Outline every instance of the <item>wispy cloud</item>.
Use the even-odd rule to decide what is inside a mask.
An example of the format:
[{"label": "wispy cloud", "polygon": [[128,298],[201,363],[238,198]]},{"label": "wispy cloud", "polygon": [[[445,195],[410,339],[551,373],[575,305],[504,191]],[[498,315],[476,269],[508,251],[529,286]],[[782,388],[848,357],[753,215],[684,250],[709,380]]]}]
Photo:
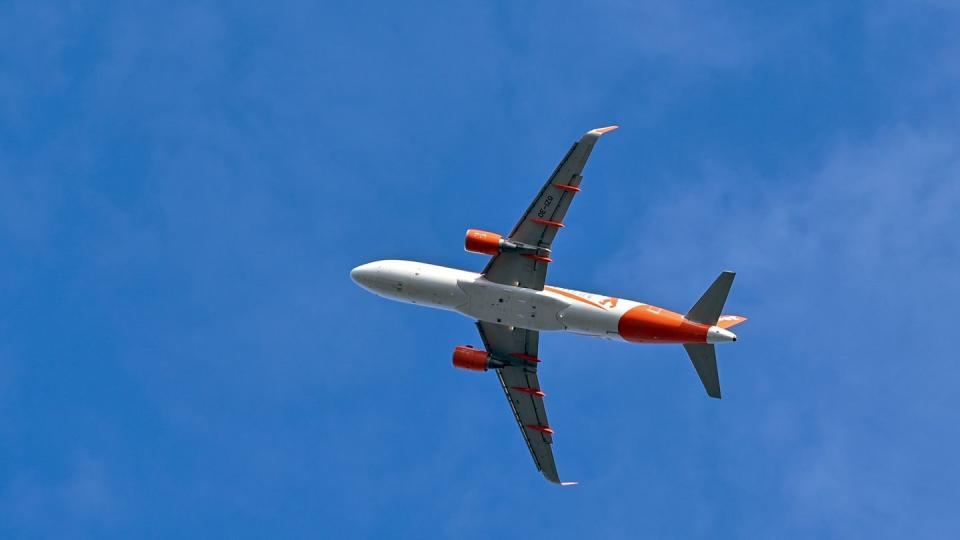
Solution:
[{"label": "wispy cloud", "polygon": [[[286,3],[268,8],[192,3],[49,7],[23,2],[0,6],[0,31],[9,45],[0,52],[0,242],[6,250],[0,290],[17,312],[0,322],[0,397],[6,434],[19,436],[28,422],[37,432],[0,450],[0,527],[64,537],[59,526],[97,532],[147,510],[152,514],[127,537],[162,520],[172,532],[184,523],[214,522],[244,534],[253,523],[401,535],[448,514],[451,534],[487,536],[521,499],[550,517],[539,524],[545,533],[595,535],[594,520],[617,535],[767,531],[781,537],[785,521],[800,533],[904,531],[908,512],[933,527],[955,525],[939,501],[956,499],[956,474],[935,470],[958,445],[937,429],[949,424],[958,373],[948,352],[956,287],[959,135],[945,111],[957,111],[955,47],[929,15],[951,14],[950,5],[907,12],[891,1],[872,16],[828,2],[797,8],[608,1],[590,5],[517,3],[460,5]],[[608,291],[683,309],[723,266],[740,271],[730,306],[752,318],[720,362],[731,398],[708,410],[690,366],[676,367],[692,398],[672,399],[668,377],[626,382],[629,359],[683,360],[682,350],[633,348],[558,336],[544,338],[545,372],[562,470],[587,483],[580,492],[549,493],[534,472],[494,380],[464,379],[448,367],[449,345],[478,339],[468,320],[378,301],[351,287],[349,265],[398,255],[479,269],[480,259],[459,257],[459,234],[469,218],[508,228],[572,136],[609,119],[625,123],[618,153],[605,143],[588,173],[591,187],[602,167],[653,168],[666,179],[654,189],[626,174],[617,189],[590,189],[573,215],[591,227],[566,229],[554,278],[576,276],[564,285],[588,288],[587,267],[624,288]],[[721,117],[757,165],[712,152],[701,115],[732,105]],[[96,438],[82,422],[66,433],[57,423],[83,413],[104,422],[119,444],[88,452]],[[787,133],[815,143],[769,160],[747,145]],[[827,119],[794,132],[765,118],[783,109]],[[694,164],[679,174],[665,155],[691,149]],[[584,212],[606,190],[614,205]],[[862,97],[878,108],[853,108]],[[154,454],[128,452],[148,444]]]},{"label": "wispy cloud", "polygon": [[[957,246],[941,233],[958,224],[958,213],[951,211],[960,196],[960,158],[953,133],[918,133],[905,128],[862,142],[840,142],[822,162],[775,179],[756,178],[756,172],[724,170],[708,165],[702,168],[703,179],[676,179],[673,201],[654,207],[653,213],[641,219],[634,228],[641,236],[625,250],[643,254],[645,263],[662,272],[669,267],[699,269],[704,261],[728,261],[748,272],[791,275],[845,269],[854,284],[862,281],[855,271],[871,269],[885,274],[919,266],[921,271],[936,271],[945,262],[957,259]],[[657,257],[649,257],[650,244],[684,247],[677,255],[675,247]]]},{"label": "wispy cloud", "polygon": [[[603,269],[604,278],[636,283],[638,267],[647,280],[672,289],[653,293],[670,298],[703,284],[722,266],[739,271],[731,300],[734,310],[754,317],[742,331],[747,349],[749,367],[738,361],[738,379],[753,386],[739,389],[766,403],[767,419],[758,428],[789,467],[779,481],[796,513],[797,527],[812,532],[890,535],[921,516],[930,524],[957,526],[934,493],[946,489],[941,477],[925,463],[908,458],[918,452],[946,459],[928,435],[955,421],[955,414],[943,405],[960,382],[960,368],[943,356],[952,330],[955,299],[960,297],[960,246],[954,232],[960,230],[960,148],[956,134],[898,129],[865,141],[839,143],[824,160],[771,182],[705,166],[703,179],[684,181],[675,197],[635,223],[636,237],[623,247],[616,265]],[[885,443],[884,438],[900,436],[896,444]],[[751,351],[750,339],[759,340]]]},{"label": "wispy cloud", "polygon": [[0,525],[0,531],[7,530],[14,536],[18,536],[15,531],[31,530],[35,534],[52,537],[85,535],[94,531],[106,531],[124,519],[126,515],[122,498],[114,479],[110,477],[103,463],[84,453],[80,453],[75,456],[65,474],[60,479],[49,479],[46,473],[32,475],[25,471],[21,471],[5,484],[0,495],[0,515],[4,515],[4,523]]}]

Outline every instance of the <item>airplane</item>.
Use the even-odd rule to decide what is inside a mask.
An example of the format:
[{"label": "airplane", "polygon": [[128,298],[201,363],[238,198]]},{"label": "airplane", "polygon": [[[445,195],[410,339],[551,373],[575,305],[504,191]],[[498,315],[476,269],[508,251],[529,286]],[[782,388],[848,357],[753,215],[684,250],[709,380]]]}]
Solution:
[{"label": "airplane", "polygon": [[682,344],[710,398],[721,398],[714,344],[736,342],[738,337],[728,329],[746,321],[746,317],[721,313],[736,274],[724,270],[685,315],[645,303],[546,285],[545,280],[553,242],[574,197],[581,191],[582,171],[598,139],[619,126],[610,126],[589,131],[571,147],[508,236],[469,228],[465,236],[465,251],[491,256],[481,273],[404,260],[381,260],[355,267],[350,274],[354,282],[373,293],[393,300],[457,312],[475,320],[484,347],[456,346],[451,359],[454,367],[480,372],[494,369],[537,468],[552,484],[574,485],[560,480],[552,450],[554,432],[547,419],[543,392],[538,377],[540,331],[562,331],[633,343]]}]

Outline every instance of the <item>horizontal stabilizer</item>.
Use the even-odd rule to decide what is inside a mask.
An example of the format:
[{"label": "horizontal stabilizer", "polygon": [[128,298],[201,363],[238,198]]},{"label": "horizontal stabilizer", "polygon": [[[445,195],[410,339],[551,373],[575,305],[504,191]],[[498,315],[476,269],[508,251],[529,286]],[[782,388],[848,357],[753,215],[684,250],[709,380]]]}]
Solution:
[{"label": "horizontal stabilizer", "polygon": [[735,273],[730,271],[723,271],[703,295],[700,299],[690,310],[686,316],[687,319],[693,322],[712,326],[717,324],[719,318],[735,276]]},{"label": "horizontal stabilizer", "polygon": [[725,314],[720,316],[716,324],[719,328],[727,329],[738,325],[748,320],[747,317],[736,315],[727,315]]},{"label": "horizontal stabilizer", "polygon": [[683,345],[691,360],[709,396],[715,398],[720,399],[721,395],[718,371],[716,361],[715,346],[712,344],[693,343]]}]

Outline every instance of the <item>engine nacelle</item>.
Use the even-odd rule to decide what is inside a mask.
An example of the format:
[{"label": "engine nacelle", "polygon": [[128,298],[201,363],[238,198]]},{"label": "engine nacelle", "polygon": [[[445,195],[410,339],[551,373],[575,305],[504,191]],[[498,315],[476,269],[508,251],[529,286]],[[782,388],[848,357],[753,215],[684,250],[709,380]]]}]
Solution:
[{"label": "engine nacelle", "polygon": [[479,350],[469,346],[457,346],[454,350],[452,360],[453,365],[458,368],[475,371],[485,371],[491,368],[496,368],[503,367],[504,363],[500,362],[495,359],[485,350]]},{"label": "engine nacelle", "polygon": [[465,250],[469,252],[491,255],[496,255],[500,253],[516,253],[522,256],[541,261],[550,262],[550,249],[506,239],[495,233],[474,229],[468,229],[465,239]]},{"label": "engine nacelle", "polygon": [[469,252],[491,255],[497,255],[502,249],[504,242],[502,236],[494,233],[475,229],[469,229],[466,234],[465,241],[465,250]]}]

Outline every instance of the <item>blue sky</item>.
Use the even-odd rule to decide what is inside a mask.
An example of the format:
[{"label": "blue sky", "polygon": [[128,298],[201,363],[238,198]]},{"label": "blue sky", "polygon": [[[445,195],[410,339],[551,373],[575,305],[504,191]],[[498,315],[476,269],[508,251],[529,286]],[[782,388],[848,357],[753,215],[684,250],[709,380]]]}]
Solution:
[{"label": "blue sky", "polygon": [[[957,3],[933,0],[908,3],[536,2],[423,3],[7,2],[0,4],[0,328],[0,536],[5,538],[130,537],[432,537],[485,538],[510,532],[565,537],[745,538],[946,538],[960,533],[956,392],[960,377],[955,345],[960,266],[960,75]],[[448,360],[455,344],[480,344],[469,319],[387,301],[353,286],[349,268],[375,259],[406,258],[477,270],[486,261],[461,249],[467,227],[507,232],[572,141],[588,129],[614,123],[623,127],[599,142],[554,253],[549,282],[686,310],[722,268],[739,271],[727,311],[749,315],[738,344],[719,350],[724,400],[707,399],[680,347],[641,347],[551,333],[541,339],[542,370],[562,477],[583,482],[577,489],[555,489],[536,473],[493,376],[455,371]]]}]

